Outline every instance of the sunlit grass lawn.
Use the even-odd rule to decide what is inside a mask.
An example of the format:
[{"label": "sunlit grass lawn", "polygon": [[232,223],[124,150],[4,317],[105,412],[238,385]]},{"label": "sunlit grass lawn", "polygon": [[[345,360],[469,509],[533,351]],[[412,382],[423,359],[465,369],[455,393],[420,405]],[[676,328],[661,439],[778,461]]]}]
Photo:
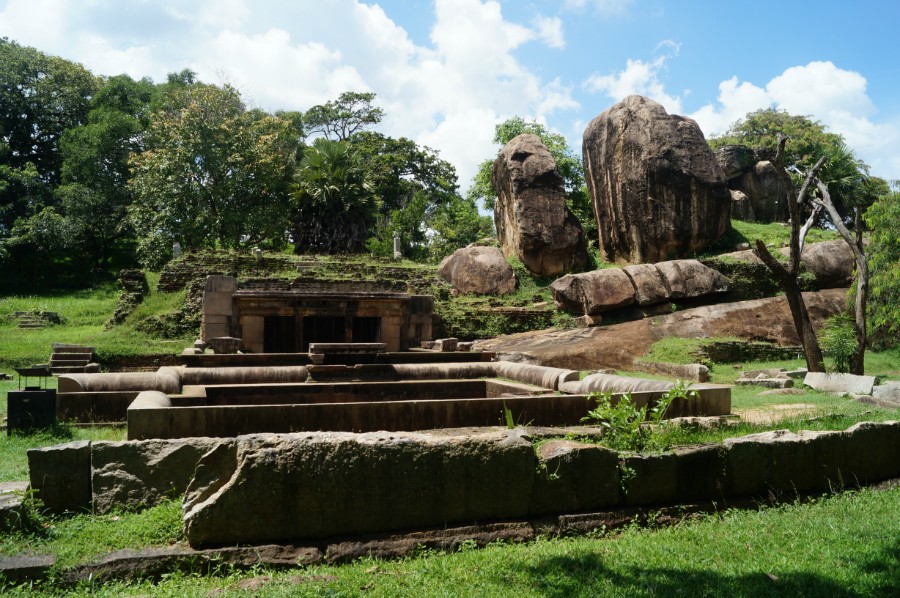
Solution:
[{"label": "sunlit grass lawn", "polygon": [[[366,558],[347,565],[322,565],[284,571],[258,569],[245,572],[230,570],[207,576],[173,573],[156,583],[142,582],[83,585],[66,591],[50,586],[6,590],[11,595],[175,596],[489,596],[539,597],[616,596],[896,596],[900,561],[900,488],[842,493],[813,502],[747,511],[727,510],[719,514],[684,521],[672,527],[656,529],[629,528],[619,533],[558,539],[542,538],[520,545],[494,544],[480,550],[466,544],[457,552],[445,554],[425,551],[413,557],[389,562]],[[56,552],[63,566],[83,562],[116,549],[168,545],[180,539],[180,505],[174,501],[141,513],[97,517],[83,516],[54,521],[41,535],[3,540],[0,549],[7,553],[11,542],[36,552]]]}]

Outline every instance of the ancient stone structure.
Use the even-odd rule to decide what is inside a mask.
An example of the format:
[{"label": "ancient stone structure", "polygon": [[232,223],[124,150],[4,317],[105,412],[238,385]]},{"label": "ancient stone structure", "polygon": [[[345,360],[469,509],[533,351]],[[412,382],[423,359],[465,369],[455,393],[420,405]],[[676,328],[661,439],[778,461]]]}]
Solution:
[{"label": "ancient stone structure", "polygon": [[667,114],[661,104],[633,94],[592,120],[584,132],[583,153],[587,184],[597,218],[600,246],[608,261],[638,263],[662,261],[686,256],[705,247],[725,233],[730,225],[730,196],[722,171],[696,122],[688,118]]},{"label": "ancient stone structure", "polygon": [[715,152],[715,156],[725,175],[732,199],[732,217],[740,220],[765,223],[786,221],[789,217],[787,202],[789,191],[785,186],[782,178],[770,160],[765,150],[757,151],[747,147],[734,145],[721,148]]},{"label": "ancient stone structure", "polygon": [[500,250],[495,247],[475,246],[457,249],[451,256],[445,257],[439,265],[438,272],[443,279],[450,283],[455,291],[462,294],[492,294],[501,295],[515,291],[517,281],[513,270]]},{"label": "ancient stone structure", "polygon": [[516,255],[529,271],[538,276],[556,276],[583,268],[587,261],[584,233],[581,225],[565,204],[565,189],[554,159],[538,136],[523,133],[511,140],[501,151],[494,163],[492,173],[492,183],[498,195],[495,205],[495,221],[501,248],[506,256]]},{"label": "ancient stone structure", "polygon": [[210,276],[207,280],[203,298],[202,340],[220,337],[242,338],[244,350],[255,353],[279,353],[306,352],[311,342],[383,342],[389,351],[400,351],[419,346],[422,340],[430,340],[433,300],[431,296],[372,290],[368,292],[359,290],[361,285],[341,285],[336,283],[323,288],[305,287],[274,290],[255,288],[240,289],[234,277]]}]

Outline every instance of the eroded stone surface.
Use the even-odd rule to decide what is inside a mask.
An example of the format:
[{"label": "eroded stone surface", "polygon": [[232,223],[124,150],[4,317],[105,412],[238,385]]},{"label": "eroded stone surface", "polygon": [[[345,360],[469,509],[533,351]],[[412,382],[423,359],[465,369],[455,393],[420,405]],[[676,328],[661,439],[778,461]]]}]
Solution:
[{"label": "eroded stone surface", "polygon": [[803,380],[805,385],[817,390],[827,392],[835,392],[865,395],[871,395],[874,387],[878,380],[873,376],[860,376],[851,374],[839,373],[808,372]]},{"label": "eroded stone surface", "polygon": [[583,153],[587,184],[597,218],[600,246],[609,261],[643,263],[683,257],[703,248],[726,232],[730,225],[731,197],[722,171],[696,122],[688,118],[667,114],[663,106],[645,97],[632,94],[592,120],[584,132]]},{"label": "eroded stone surface", "polygon": [[494,163],[492,171],[492,183],[498,194],[495,205],[495,221],[499,240],[504,254],[517,256],[529,271],[539,276],[556,276],[583,268],[587,261],[584,233],[581,225],[565,204],[565,189],[554,159],[539,137],[529,134],[522,134],[511,140],[501,151]]},{"label": "eroded stone surface", "polygon": [[186,534],[192,545],[232,542],[248,543],[439,526],[445,524],[523,516],[528,512],[536,462],[531,443],[515,434],[506,432],[474,437],[438,437],[420,434],[380,432],[367,434],[325,433],[244,436],[219,445],[202,458],[184,500]]},{"label": "eroded stone surface", "polygon": [[438,272],[441,277],[452,285],[453,289],[462,294],[495,294],[500,295],[510,293],[515,290],[517,282],[515,274],[501,251],[494,247],[475,246],[456,250],[452,255],[446,257],[439,265]]}]

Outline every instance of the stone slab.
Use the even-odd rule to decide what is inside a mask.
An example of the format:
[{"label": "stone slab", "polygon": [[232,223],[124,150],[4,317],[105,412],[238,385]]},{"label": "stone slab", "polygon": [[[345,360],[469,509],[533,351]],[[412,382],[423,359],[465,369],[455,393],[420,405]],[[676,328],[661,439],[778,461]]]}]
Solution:
[{"label": "stone slab", "polygon": [[836,373],[808,372],[803,380],[805,385],[817,390],[827,392],[836,392],[863,395],[871,395],[877,382],[876,376],[862,376],[850,374]]},{"label": "stone slab", "polygon": [[29,486],[29,482],[2,482],[0,485],[0,531],[18,528],[22,520],[22,508]]},{"label": "stone slab", "polygon": [[4,582],[15,585],[44,580],[48,575],[50,568],[56,563],[56,557],[52,555],[16,555],[14,556],[0,556],[0,586]]},{"label": "stone slab", "polygon": [[53,446],[31,449],[27,451],[31,487],[35,492],[37,498],[42,501],[44,508],[52,513],[86,511],[90,509],[91,499],[91,441],[77,441]]}]

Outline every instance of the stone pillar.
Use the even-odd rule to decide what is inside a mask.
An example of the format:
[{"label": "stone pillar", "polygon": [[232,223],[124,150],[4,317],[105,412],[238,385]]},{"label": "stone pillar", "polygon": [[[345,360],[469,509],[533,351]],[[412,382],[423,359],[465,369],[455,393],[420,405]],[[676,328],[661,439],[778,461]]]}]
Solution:
[{"label": "stone pillar", "polygon": [[398,236],[394,236],[393,241],[393,256],[396,261],[402,258],[402,251],[400,239]]},{"label": "stone pillar", "polygon": [[237,289],[237,282],[234,277],[226,276],[208,276],[204,290],[203,299],[203,317],[201,331],[201,339],[205,341],[210,338],[231,336],[233,313],[233,296]]}]

